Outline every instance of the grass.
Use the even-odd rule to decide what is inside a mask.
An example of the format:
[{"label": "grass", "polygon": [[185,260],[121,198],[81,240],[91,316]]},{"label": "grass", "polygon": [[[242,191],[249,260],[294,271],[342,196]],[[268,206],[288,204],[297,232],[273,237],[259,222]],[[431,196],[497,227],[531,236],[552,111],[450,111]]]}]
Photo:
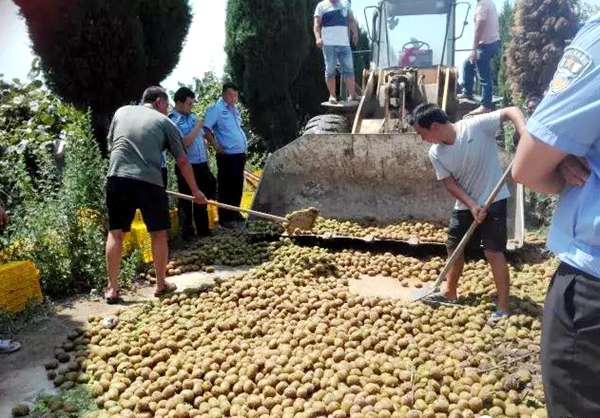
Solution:
[{"label": "grass", "polygon": [[100,415],[94,399],[85,385],[81,385],[67,391],[63,391],[56,395],[42,395],[35,400],[30,416],[35,417],[50,416],[54,418],[95,417],[100,418],[108,415]]},{"label": "grass", "polygon": [[46,320],[54,311],[55,307],[53,303],[49,301],[46,301],[42,303],[31,303],[22,311],[18,313],[13,313],[0,310],[0,338],[11,338],[25,329],[39,322]]}]

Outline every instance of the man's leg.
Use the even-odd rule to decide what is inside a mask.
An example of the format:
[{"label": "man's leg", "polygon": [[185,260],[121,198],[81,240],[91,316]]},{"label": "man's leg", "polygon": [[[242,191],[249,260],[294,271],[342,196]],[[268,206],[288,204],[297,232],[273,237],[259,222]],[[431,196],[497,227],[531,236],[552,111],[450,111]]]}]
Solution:
[{"label": "man's leg", "polygon": [[475,70],[476,66],[468,59],[465,59],[463,66],[463,94],[465,97],[472,98],[473,96],[473,90],[475,74]]},{"label": "man's leg", "polygon": [[119,288],[118,279],[120,271],[120,267],[122,256],[123,232],[122,230],[112,230],[108,232],[105,251],[107,270],[109,281],[106,291],[106,298],[113,299],[118,297]]},{"label": "man's leg", "polygon": [[342,75],[346,83],[347,92],[349,101],[356,99],[356,88],[354,68],[353,60],[352,51],[350,47],[339,47],[339,52],[338,57],[341,67]]},{"label": "man's leg", "polygon": [[[179,217],[181,220],[181,235],[184,240],[192,238],[195,234],[193,224],[193,203],[183,199],[179,199],[178,202]],[[178,167],[176,167],[176,174],[179,193],[190,195],[191,191],[187,183],[183,177]]]},{"label": "man's leg", "polygon": [[497,309],[504,313],[509,313],[509,299],[510,275],[508,265],[504,253],[499,251],[495,251],[485,250],[484,252],[487,260],[490,264],[497,291]]},{"label": "man's leg", "polygon": [[119,289],[118,278],[119,278],[124,231],[129,231],[130,225],[134,218],[137,205],[137,183],[133,180],[115,177],[108,177],[106,185],[106,203],[108,215],[108,229],[107,240],[105,248],[105,253],[107,273],[109,281],[105,294],[105,298],[109,301],[114,300],[118,297]]},{"label": "man's leg", "polygon": [[[238,197],[239,170],[236,163],[237,159],[237,155],[219,155],[217,160],[218,164],[218,192],[219,201],[230,205],[239,206],[239,200],[241,197],[241,192]],[[220,208],[218,209],[219,217],[219,224],[228,223],[238,220],[239,215],[235,212],[230,210]],[[243,168],[242,166],[241,175],[243,188]]]},{"label": "man's leg", "polygon": [[152,244],[153,263],[156,271],[156,291],[159,292],[165,288],[166,266],[168,261],[168,235],[166,230],[150,232]]},{"label": "man's leg", "polygon": [[[202,164],[194,164],[193,167],[196,180],[199,187],[203,194],[209,199],[214,199],[216,186],[214,177],[210,171],[207,162]],[[210,234],[208,214],[207,205],[194,205],[194,219],[197,236],[206,236]]]},{"label": "man's leg", "polygon": [[[225,203],[227,199],[228,189],[229,166],[228,163],[228,155],[221,154],[217,154],[216,158],[217,160],[217,166],[218,170],[217,175],[217,194],[219,202]],[[219,208],[218,209],[219,224],[231,221],[228,218],[230,212]]]},{"label": "man's leg", "polygon": [[[442,289],[442,295],[446,298],[450,300],[455,300],[458,296],[457,291],[459,278],[461,277],[463,271],[464,265],[464,257],[465,256],[461,255],[450,268],[446,276],[446,282]],[[453,251],[453,250],[450,249],[448,250],[449,258]]]},{"label": "man's leg", "polygon": [[[468,210],[453,210],[449,224],[447,245],[448,257],[451,257],[455,249],[458,245],[469,228],[473,220],[472,216]],[[477,243],[479,243],[479,237],[477,231],[467,246],[468,248],[461,254],[450,268],[446,276],[446,282],[442,289],[442,295],[448,299],[456,299],[458,295],[457,291],[459,278],[461,277],[464,266],[464,253],[469,250]]]},{"label": "man's leg", "polygon": [[336,60],[335,47],[331,46],[325,46],[325,44],[322,48],[323,52],[325,67],[325,77],[327,86],[329,93],[330,99],[328,99],[332,102],[337,101],[336,86]]},{"label": "man's leg", "polygon": [[502,313],[509,313],[509,295],[510,275],[506,258],[504,253],[506,249],[508,235],[507,230],[507,200],[503,199],[492,204],[485,220],[479,227],[479,229],[484,248],[484,253],[486,258],[490,264],[497,291],[497,309]]},{"label": "man's leg", "polygon": [[[246,154],[235,154],[232,163],[232,173],[231,196],[231,204],[240,207],[243,194],[244,180],[244,171],[246,159]],[[244,219],[239,212],[233,212],[233,219],[236,221],[243,221]]]},{"label": "man's leg", "polygon": [[477,64],[477,69],[482,90],[482,107],[488,110],[492,110],[493,86],[491,62],[499,47],[497,43],[494,44],[484,45],[480,48],[480,52]]},{"label": "man's leg", "polygon": [[327,78],[326,82],[330,98],[335,98],[337,97],[336,92],[336,78],[334,77],[332,78]]}]

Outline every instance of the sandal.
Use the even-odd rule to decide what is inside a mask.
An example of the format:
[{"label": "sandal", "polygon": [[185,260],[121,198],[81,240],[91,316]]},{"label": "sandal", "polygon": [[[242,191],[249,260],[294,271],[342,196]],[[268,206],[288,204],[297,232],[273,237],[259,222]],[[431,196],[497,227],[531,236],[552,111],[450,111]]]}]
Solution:
[{"label": "sandal", "polygon": [[110,305],[117,304],[121,302],[122,302],[122,300],[120,296],[120,290],[117,290],[116,292],[116,296],[111,297],[108,293],[109,291],[110,290],[106,289],[104,295],[106,303]]},{"label": "sandal", "polygon": [[178,287],[174,284],[170,283],[165,283],[165,286],[160,290],[156,290],[154,294],[155,297],[161,297],[172,293],[176,291]]},{"label": "sandal", "polygon": [[0,339],[0,354],[9,354],[18,351],[21,347],[21,343],[18,342],[10,339]]},{"label": "sandal", "polygon": [[436,292],[428,296],[423,299],[424,302],[439,303],[456,304],[456,299],[450,299],[445,296],[440,292]]}]

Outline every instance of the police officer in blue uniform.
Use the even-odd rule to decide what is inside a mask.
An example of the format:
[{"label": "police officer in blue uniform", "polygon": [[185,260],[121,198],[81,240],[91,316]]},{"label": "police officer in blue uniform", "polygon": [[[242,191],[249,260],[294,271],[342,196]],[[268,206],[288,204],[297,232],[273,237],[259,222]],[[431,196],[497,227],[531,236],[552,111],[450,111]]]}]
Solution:
[{"label": "police officer in blue uniform", "polygon": [[[237,105],[239,98],[239,89],[234,83],[225,83],[222,88],[222,97],[213,105],[206,110],[204,125],[215,137],[213,144],[216,150],[217,168],[217,193],[220,202],[235,206],[240,206],[243,191],[244,179],[244,169],[246,161],[247,145],[247,137],[242,127],[241,115]],[[240,227],[244,220],[238,212],[219,208],[218,214],[220,225],[227,228],[235,228]]]},{"label": "police officer in blue uniform", "polygon": [[515,180],[538,192],[560,194],[548,239],[548,246],[561,262],[551,282],[544,308],[542,343],[542,373],[549,418],[568,417],[585,418],[600,417],[600,266],[600,16],[596,16],[584,26],[564,53],[547,93],[528,123],[527,132],[521,138],[513,169]]},{"label": "police officer in blue uniform", "polygon": [[[213,200],[216,195],[216,180],[208,165],[208,156],[203,131],[203,122],[191,111],[195,100],[195,93],[187,87],[180,87],[174,95],[175,109],[170,113],[169,117],[181,132],[188,159],[192,167],[197,184],[206,197]],[[198,237],[202,237],[210,235],[207,205],[199,205],[180,199],[178,203],[182,222],[181,230],[183,239],[188,240]],[[177,167],[176,169],[178,188],[181,193],[190,194],[189,187]]]}]

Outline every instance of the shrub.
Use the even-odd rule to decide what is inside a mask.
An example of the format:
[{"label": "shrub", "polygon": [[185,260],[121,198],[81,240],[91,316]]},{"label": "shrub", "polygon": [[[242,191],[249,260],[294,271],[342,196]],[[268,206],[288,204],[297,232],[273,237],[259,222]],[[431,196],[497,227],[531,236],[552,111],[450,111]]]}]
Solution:
[{"label": "shrub", "polygon": [[[57,119],[61,121],[60,130],[54,134],[67,142],[64,171],[58,170],[53,154],[44,148],[35,147],[29,150],[36,163],[37,170],[33,173],[28,170],[26,154],[17,152],[5,155],[0,162],[0,194],[4,197],[11,216],[11,221],[4,234],[0,235],[0,250],[4,255],[4,261],[30,259],[40,268],[42,286],[45,293],[51,296],[63,296],[80,291],[103,286],[106,279],[104,252],[106,229],[104,202],[104,188],[107,163],[102,157],[93,138],[90,115],[79,112],[54,97],[48,97],[55,104]],[[140,265],[140,255],[133,254],[124,264],[123,275],[125,283],[134,277]],[[49,94],[38,87],[24,90],[23,102],[30,102],[29,98]],[[32,117],[38,121],[39,115],[33,112]],[[21,90],[21,85],[15,85],[15,90]]]}]

